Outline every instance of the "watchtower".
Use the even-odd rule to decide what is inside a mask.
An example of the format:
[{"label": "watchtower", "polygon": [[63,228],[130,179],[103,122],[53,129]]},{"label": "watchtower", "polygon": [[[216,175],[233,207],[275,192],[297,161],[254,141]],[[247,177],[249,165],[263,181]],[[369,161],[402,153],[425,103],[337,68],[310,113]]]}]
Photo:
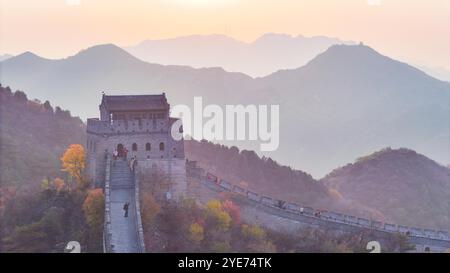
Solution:
[{"label": "watchtower", "polygon": [[183,140],[173,140],[171,133],[172,126],[178,119],[169,117],[170,106],[167,101],[165,93],[153,95],[118,95],[112,96],[103,94],[100,106],[100,118],[91,118],[87,120],[87,176],[94,181],[95,186],[99,187],[103,185],[106,160],[106,153],[112,154],[116,149],[120,160],[128,160],[134,156],[137,160],[137,174],[146,170],[158,170],[167,175],[173,185],[169,192],[175,197],[185,193],[186,187],[186,177],[185,160]]}]

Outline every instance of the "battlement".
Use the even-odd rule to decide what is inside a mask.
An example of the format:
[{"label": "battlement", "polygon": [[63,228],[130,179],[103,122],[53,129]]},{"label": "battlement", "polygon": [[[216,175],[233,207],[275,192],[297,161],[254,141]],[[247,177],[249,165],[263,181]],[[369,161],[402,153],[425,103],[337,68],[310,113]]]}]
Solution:
[{"label": "battlement", "polygon": [[128,120],[123,120],[103,121],[96,118],[92,118],[87,120],[87,133],[93,134],[104,135],[115,135],[135,133],[166,133],[170,132],[170,128],[174,121],[174,119],[167,119],[163,118],[159,119],[150,119]]}]

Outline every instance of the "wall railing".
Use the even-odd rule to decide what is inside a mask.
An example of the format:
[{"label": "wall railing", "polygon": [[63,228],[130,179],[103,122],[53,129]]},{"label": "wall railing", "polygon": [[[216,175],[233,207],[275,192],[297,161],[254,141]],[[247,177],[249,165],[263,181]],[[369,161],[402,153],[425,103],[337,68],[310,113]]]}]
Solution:
[{"label": "wall railing", "polygon": [[136,212],[135,223],[137,232],[138,244],[139,249],[141,253],[145,252],[145,247],[144,234],[143,230],[141,214],[140,205],[140,198],[139,175],[136,174],[135,168],[133,168],[132,174],[134,186],[135,190],[134,189],[135,199],[135,208]]},{"label": "wall railing", "polygon": [[104,226],[103,239],[103,250],[105,253],[109,253],[114,252],[114,246],[112,245],[111,238],[112,237],[111,230],[111,217],[110,188],[111,166],[111,162],[109,154],[106,154],[105,180],[104,190],[105,200]]},{"label": "wall railing", "polygon": [[[188,175],[194,173],[202,173],[201,177],[196,177],[209,184],[222,190],[228,191],[265,206],[277,209],[281,211],[296,215],[311,217],[331,222],[386,232],[393,233],[400,233],[412,237],[438,240],[450,242],[450,236],[448,231],[427,229],[423,229],[419,228],[380,222],[373,220],[320,209],[316,209],[291,202],[280,200],[248,190],[233,184],[210,173],[203,170],[198,172],[187,172]],[[192,165],[191,168],[202,169]]]}]

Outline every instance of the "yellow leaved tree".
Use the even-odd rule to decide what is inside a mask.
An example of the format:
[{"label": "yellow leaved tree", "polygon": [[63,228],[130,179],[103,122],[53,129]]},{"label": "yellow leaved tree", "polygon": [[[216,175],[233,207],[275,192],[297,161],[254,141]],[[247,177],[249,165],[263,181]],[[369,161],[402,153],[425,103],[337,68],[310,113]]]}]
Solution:
[{"label": "yellow leaved tree", "polygon": [[212,220],[217,226],[219,228],[224,231],[226,231],[229,229],[232,219],[227,211],[225,211],[220,201],[216,199],[212,199],[206,204],[205,209],[206,218]]},{"label": "yellow leaved tree", "polygon": [[188,236],[190,240],[196,243],[197,243],[201,242],[204,238],[204,230],[203,226],[198,223],[195,222],[191,224],[189,228],[189,234]]},{"label": "yellow leaved tree", "polygon": [[68,149],[64,152],[63,156],[60,158],[62,163],[63,171],[67,172],[72,177],[76,179],[77,183],[77,189],[86,189],[88,185],[87,180],[84,178],[83,173],[86,164],[85,159],[85,152],[83,146],[79,144],[71,144]]}]

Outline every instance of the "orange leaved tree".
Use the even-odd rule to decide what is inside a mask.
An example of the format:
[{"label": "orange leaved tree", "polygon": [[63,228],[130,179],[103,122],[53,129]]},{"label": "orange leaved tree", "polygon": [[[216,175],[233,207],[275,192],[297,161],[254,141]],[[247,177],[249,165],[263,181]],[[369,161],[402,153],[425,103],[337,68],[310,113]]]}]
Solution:
[{"label": "orange leaved tree", "polygon": [[103,230],[104,217],[105,199],[102,189],[92,189],[94,190],[89,190],[86,198],[82,206],[86,221],[89,227],[88,234],[88,245],[94,252],[101,251],[101,248],[95,249],[95,246],[101,246]]}]

